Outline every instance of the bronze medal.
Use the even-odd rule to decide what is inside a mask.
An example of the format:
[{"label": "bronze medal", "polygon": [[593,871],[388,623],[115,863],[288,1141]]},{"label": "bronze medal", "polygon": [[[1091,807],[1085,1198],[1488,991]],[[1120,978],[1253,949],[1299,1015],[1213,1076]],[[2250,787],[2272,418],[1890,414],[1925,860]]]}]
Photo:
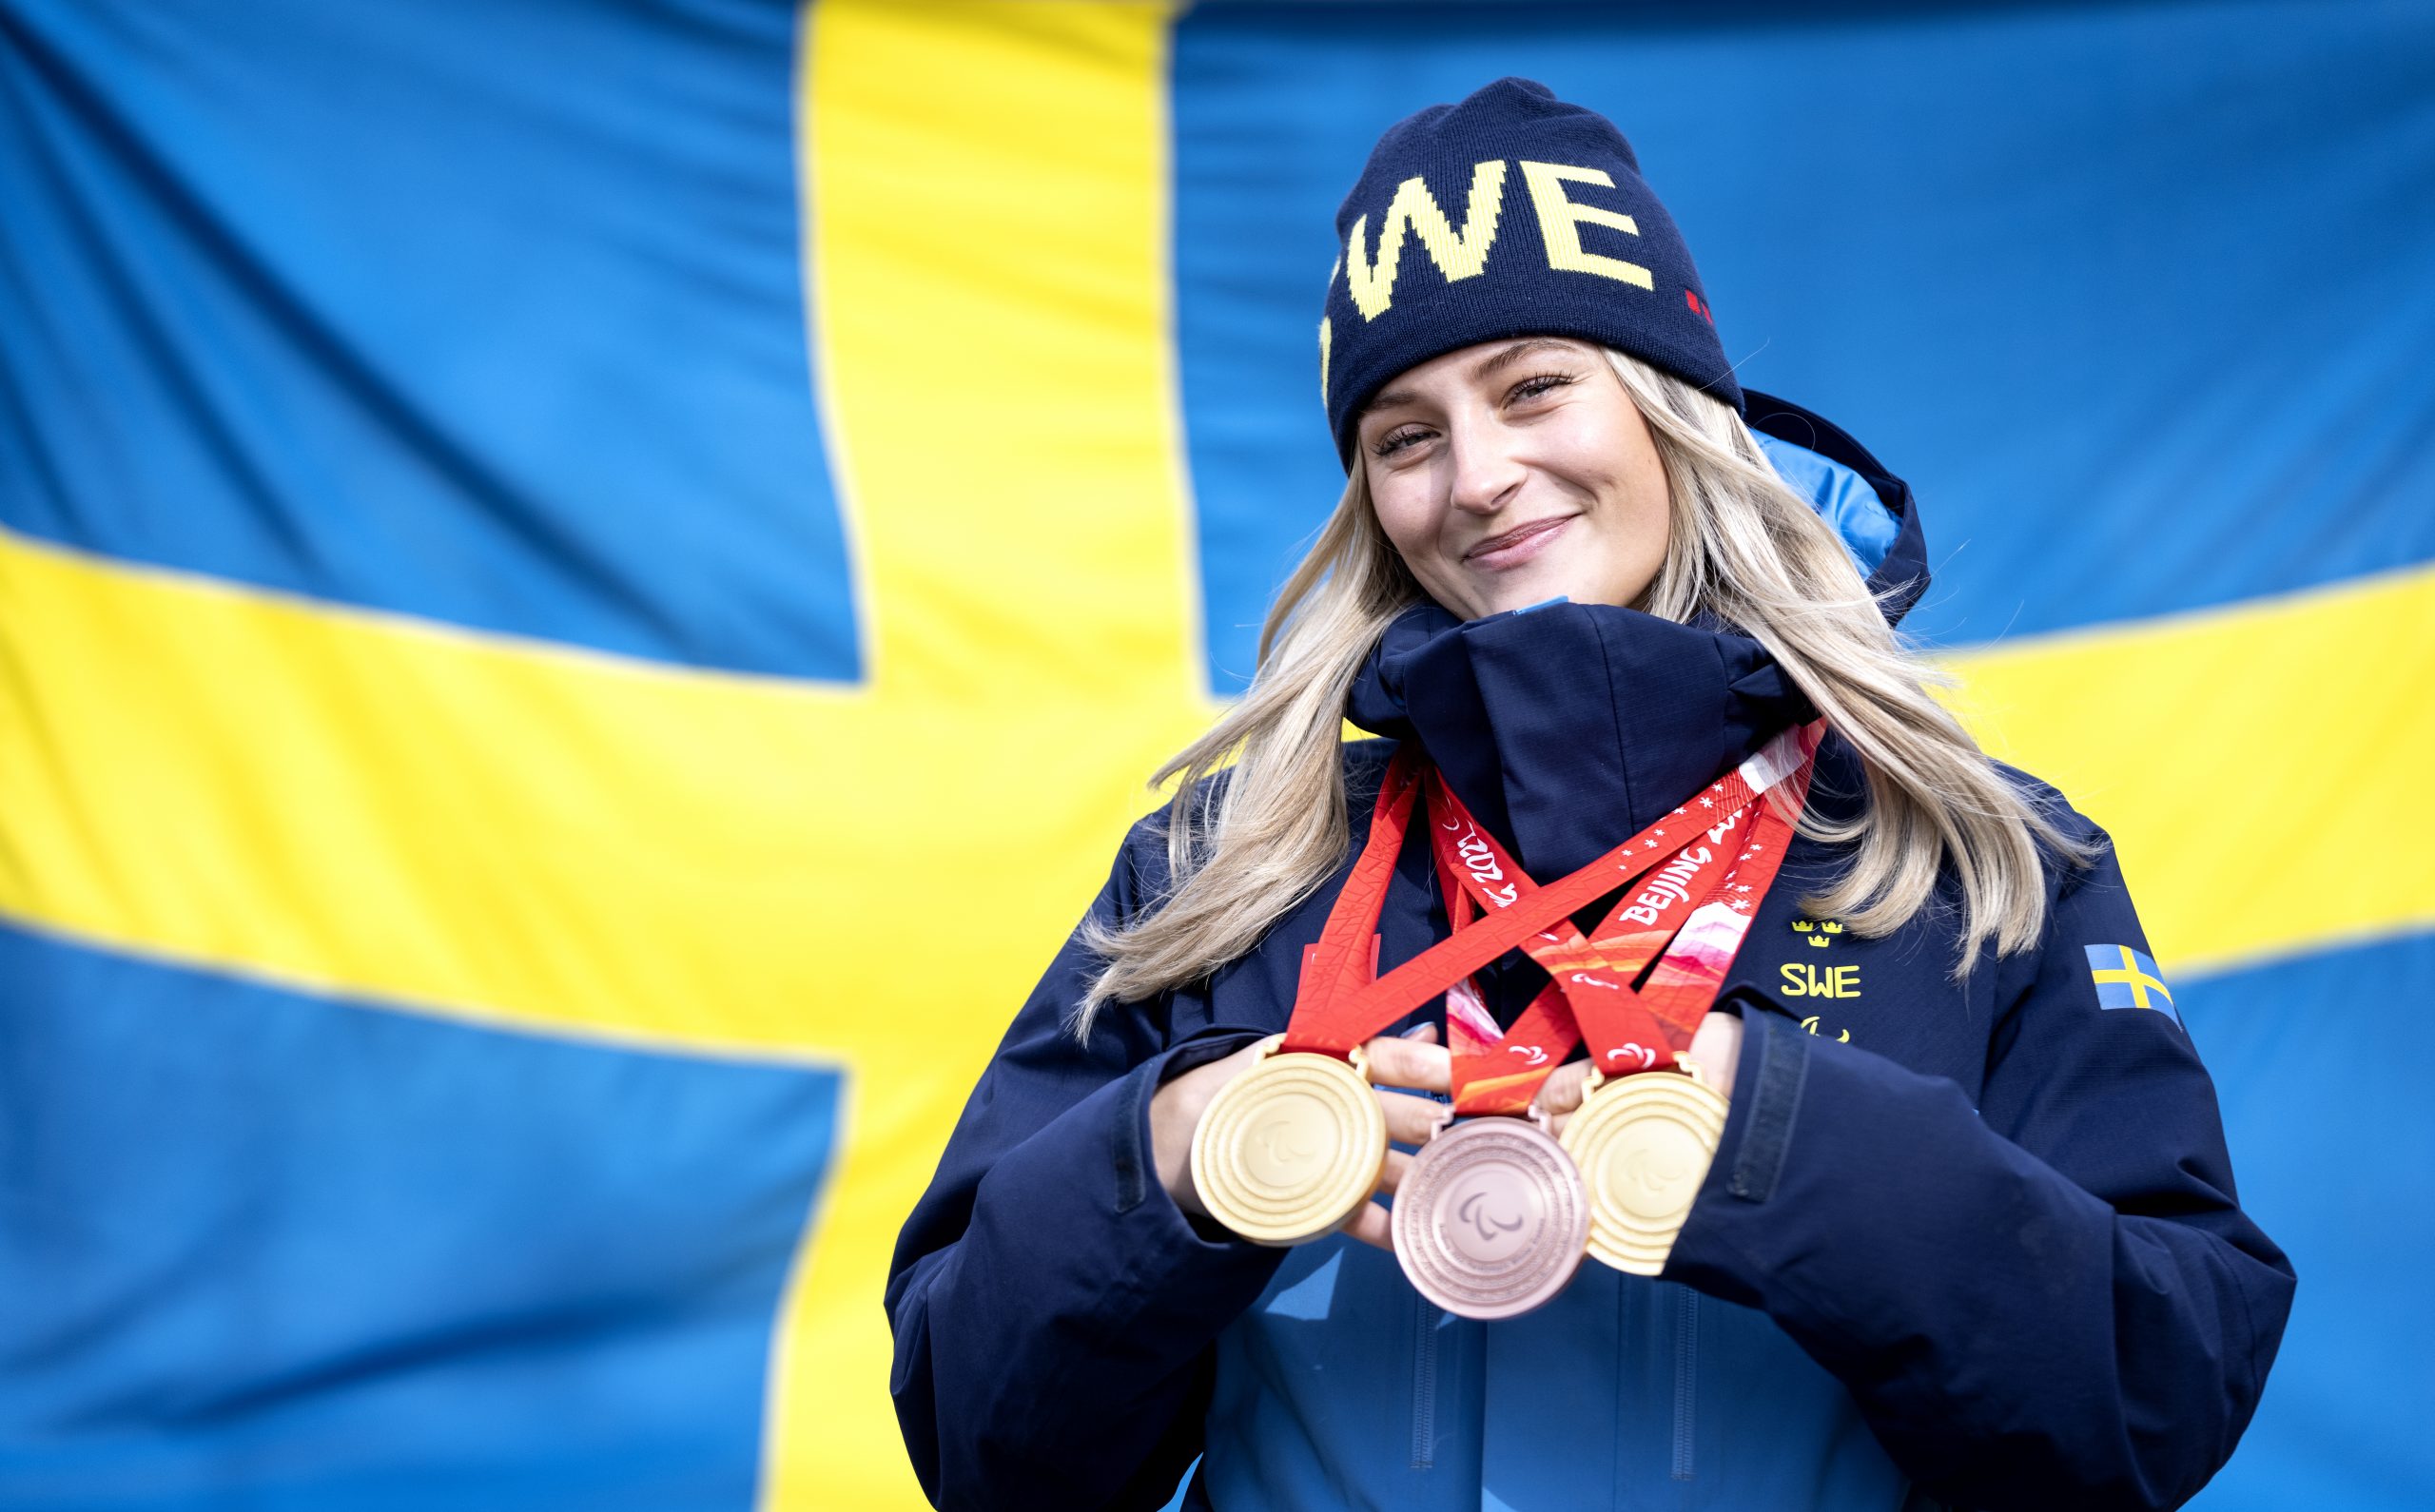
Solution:
[{"label": "bronze medal", "polygon": [[1709,1169],[1722,1137],[1728,1101],[1703,1081],[1686,1056],[1678,1062],[1686,1074],[1646,1072],[1611,1079],[1593,1073],[1581,1106],[1566,1123],[1561,1144],[1577,1166],[1591,1196],[1588,1252],[1604,1263],[1627,1273],[1652,1277],[1660,1274]]},{"label": "bronze medal", "polygon": [[1282,1035],[1264,1042],[1261,1058],[1216,1094],[1195,1131],[1190,1164],[1197,1191],[1210,1216],[1241,1237],[1267,1245],[1295,1245],[1335,1231],[1376,1191],[1388,1148],[1384,1116],[1357,1049],[1349,1062],[1328,1055],[1280,1051]]},{"label": "bronze medal", "polygon": [[1420,1149],[1396,1192],[1390,1222],[1394,1248],[1406,1276],[1428,1300],[1456,1315],[1482,1321],[1512,1317],[1543,1305],[1565,1288],[1581,1261],[1588,1232],[1590,1205],[1582,1178],[1565,1150],[1530,1118],[1486,1115],[1446,1128]]}]

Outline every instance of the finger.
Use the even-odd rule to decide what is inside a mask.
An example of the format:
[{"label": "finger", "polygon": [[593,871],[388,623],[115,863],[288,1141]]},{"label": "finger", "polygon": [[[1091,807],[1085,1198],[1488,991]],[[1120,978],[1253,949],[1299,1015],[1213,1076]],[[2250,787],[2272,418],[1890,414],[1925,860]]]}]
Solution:
[{"label": "finger", "polygon": [[1197,1118],[1198,1110],[1206,1105],[1223,1086],[1249,1071],[1260,1059],[1264,1041],[1256,1041],[1216,1060],[1207,1062],[1179,1076],[1168,1086],[1191,1088],[1189,1098]]},{"label": "finger", "polygon": [[1738,1016],[1711,1011],[1704,1018],[1696,1031],[1688,1051],[1708,1086],[1729,1100],[1736,1072],[1743,1027]]},{"label": "finger", "polygon": [[1432,1021],[1425,1022],[1404,1032],[1401,1037],[1407,1040],[1427,1043],[1436,1042],[1438,1032],[1437,1025]]},{"label": "finger", "polygon": [[1365,1049],[1373,1084],[1435,1092],[1449,1091],[1451,1084],[1451,1055],[1445,1047],[1429,1042],[1396,1037],[1381,1037],[1368,1041]]},{"label": "finger", "polygon": [[1387,1208],[1375,1202],[1364,1202],[1341,1231],[1354,1239],[1379,1249],[1393,1251],[1391,1213]]},{"label": "finger", "polygon": [[1398,1190],[1413,1160],[1412,1155],[1397,1151],[1391,1151],[1381,1173],[1380,1191],[1391,1194]]},{"label": "finger", "polygon": [[1423,1144],[1443,1126],[1449,1115],[1447,1105],[1432,1099],[1402,1093],[1379,1090],[1374,1093],[1384,1113],[1389,1138],[1393,1142],[1410,1145]]},{"label": "finger", "polygon": [[1540,1088],[1533,1101],[1541,1111],[1552,1118],[1568,1115],[1580,1105],[1586,1081],[1591,1067],[1588,1061],[1575,1061],[1558,1068]]}]

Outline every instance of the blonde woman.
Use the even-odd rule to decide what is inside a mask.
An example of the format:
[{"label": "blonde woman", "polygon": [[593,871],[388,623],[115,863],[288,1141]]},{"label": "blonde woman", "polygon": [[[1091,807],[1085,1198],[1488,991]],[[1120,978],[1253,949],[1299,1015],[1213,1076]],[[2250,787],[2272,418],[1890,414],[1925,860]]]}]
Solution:
[{"label": "blonde woman", "polygon": [[[1159,1507],[1193,1463],[1189,1507],[2156,1507],[2179,1504],[2225,1463],[2254,1406],[2293,1292],[2289,1264],[2238,1208],[2211,1084],[2151,957],[2105,835],[2048,787],[1988,760],[1936,701],[1892,626],[1927,582],[1910,492],[1834,425],[1735,384],[1686,249],[1611,124],[1507,79],[1391,128],[1343,206],[1320,342],[1323,392],[1348,486],[1270,616],[1250,693],[1162,772],[1179,795],[1130,836],[1101,894],[1010,1027],[902,1237],[888,1291],[899,1414],[919,1474],[941,1507]],[[1471,1124],[1570,1136],[1616,1089],[1696,1083],[1722,1121],[1678,1181],[1684,1206],[1645,1265],[1563,1262],[1523,1307],[1446,1307],[1410,1231],[1432,1151]],[[1320,1234],[1261,1231],[1205,1146],[1267,1138],[1273,1158],[1343,1165],[1363,1201]],[[1241,1133],[1261,1069],[1333,1047],[1384,1134],[1373,1148],[1284,1117]],[[1741,802],[1734,849],[1669,837],[1671,870],[1620,850],[1723,796]],[[1672,1039],[1612,1077],[1598,1025],[1628,998]],[[1453,952],[1538,893],[1551,920],[1526,946],[1469,963]],[[1679,901],[1694,920],[1647,960],[1616,960]],[[1498,1245],[1525,1220],[1473,1193],[1461,1216]],[[1710,915],[1728,948],[1683,953]],[[1529,1074],[1477,1074],[1504,1052]],[[1342,744],[1343,718],[1380,738]]]}]

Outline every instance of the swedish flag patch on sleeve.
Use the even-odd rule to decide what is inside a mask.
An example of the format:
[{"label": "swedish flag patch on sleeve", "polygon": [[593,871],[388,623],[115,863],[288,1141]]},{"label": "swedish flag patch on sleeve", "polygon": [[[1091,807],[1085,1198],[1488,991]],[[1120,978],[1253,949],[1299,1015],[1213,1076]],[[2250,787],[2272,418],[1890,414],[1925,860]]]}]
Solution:
[{"label": "swedish flag patch on sleeve", "polygon": [[2177,1024],[2181,1023],[2171,994],[2153,958],[2127,945],[2103,944],[2084,946],[2101,1009],[2149,1009],[2162,1012]]}]

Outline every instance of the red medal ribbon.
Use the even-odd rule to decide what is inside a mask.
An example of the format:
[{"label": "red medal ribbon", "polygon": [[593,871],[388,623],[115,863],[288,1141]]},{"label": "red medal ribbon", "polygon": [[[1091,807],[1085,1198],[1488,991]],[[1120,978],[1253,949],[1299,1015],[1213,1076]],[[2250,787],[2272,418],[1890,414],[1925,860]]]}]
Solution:
[{"label": "red medal ribbon", "polygon": [[[1458,1112],[1518,1112],[1585,1032],[1609,1074],[1659,1065],[1658,1044],[1680,1051],[1720,988],[1751,914],[1776,873],[1793,824],[1765,804],[1743,851],[1724,865],[1724,841],[1766,790],[1789,781],[1797,813],[1822,723],[1786,732],[1697,798],[1593,862],[1546,887],[1535,885],[1407,747],[1397,752],[1382,784],[1367,843],[1305,963],[1283,1048],[1342,1056],[1430,997],[1448,994],[1451,1032],[1467,1039],[1456,1079]],[[1444,829],[1432,825],[1453,933],[1381,978],[1374,977],[1377,922],[1416,801],[1426,785]],[[1466,978],[1518,944],[1550,971],[1551,980],[1510,1030],[1488,1044],[1481,1027],[1489,1021]],[[1568,916],[1598,897],[1648,878],[1646,887],[1619,901],[1594,940],[1584,939]],[[1677,937],[1641,993],[1632,980],[1668,936]],[[1473,899],[1492,912],[1468,922]],[[1527,1066],[1489,1065],[1511,1054]]]},{"label": "red medal ribbon", "polygon": [[[1554,980],[1543,987],[1510,1029],[1500,1032],[1471,976],[1446,989],[1447,1041],[1452,1057],[1451,1074],[1454,1111],[1460,1115],[1524,1112],[1541,1084],[1581,1040],[1572,1007]],[[1537,885],[1489,839],[1433,771],[1426,787],[1433,858],[1452,933],[1471,924],[1475,896],[1492,907],[1505,907]],[[1536,940],[1553,939],[1553,930]]]},{"label": "red medal ribbon", "polygon": [[[1414,747],[1407,746],[1397,749],[1383,777],[1369,836],[1351,874],[1323,924],[1319,940],[1306,949],[1284,1049],[1323,1048],[1298,1041],[1295,1032],[1306,1022],[1327,1018],[1331,1004],[1373,978],[1377,945],[1377,927],[1424,771]],[[1370,1037],[1374,1028],[1337,1047],[1325,1047],[1340,1055]]]},{"label": "red medal ribbon", "polygon": [[[1633,990],[1633,982],[1687,917],[1721,895],[1752,908],[1773,877],[1738,884],[1731,872],[1741,859],[1728,841],[1765,788],[1795,775],[1785,765],[1806,761],[1818,736],[1815,729],[1782,736],[1756,758],[1674,811],[1677,825],[1653,824],[1643,840],[1666,840],[1689,825],[1694,831],[1615,904],[1591,940],[1564,919],[1523,944],[1551,979],[1509,1032],[1499,1037],[1469,979],[1447,990],[1447,1015],[1456,1108],[1461,1113],[1526,1112],[1539,1086],[1586,1033],[1598,1063],[1612,1075],[1673,1065],[1718,991],[1732,950],[1708,972],[1712,949],[1697,964],[1660,965],[1666,991],[1652,998]],[[1427,785],[1433,847],[1451,922],[1458,931],[1469,921],[1471,902],[1500,910],[1537,887],[1433,773]],[[1761,849],[1780,857],[1783,837]],[[1805,791],[1805,765],[1798,784]]]},{"label": "red medal ribbon", "polygon": [[[1527,1110],[1539,1086],[1594,1024],[1593,1047],[1628,1042],[1663,1043],[1667,1037],[1641,1002],[1632,983],[1648,956],[1613,958],[1586,939],[1568,917],[1529,938],[1522,946],[1549,974],[1550,980],[1506,1034],[1498,1037],[1469,979],[1447,991],[1447,1017],[1457,1113],[1519,1113]],[[1491,910],[1507,908],[1538,888],[1434,773],[1427,788],[1432,834],[1451,921],[1457,931],[1468,922],[1473,901]],[[1688,866],[1722,873],[1715,847],[1685,843],[1643,881],[1682,872]],[[1599,930],[1602,938],[1614,934],[1618,916],[1636,906],[1628,891]],[[1652,825],[1652,838],[1670,839],[1691,822],[1685,817],[1670,832]],[[1724,822],[1729,826],[1750,801],[1745,797]]]},{"label": "red medal ribbon", "polygon": [[[1823,720],[1781,734],[1736,773],[1754,791],[1752,819],[1738,852],[1730,844],[1740,812],[1703,832],[1700,844],[1686,845],[1680,860],[1698,863],[1697,871],[1658,868],[1644,890],[1611,914],[1598,943],[1637,968],[1668,934],[1672,935],[1636,998],[1661,1036],[1657,1043],[1625,1036],[1617,1019],[1591,1015],[1584,1019],[1594,1063],[1608,1076],[1673,1067],[1718,996],[1758,908],[1778,874],[1805,804]],[[1717,798],[1719,811],[1725,807],[1721,790],[1714,788],[1691,802]],[[1678,930],[1672,920],[1687,913]],[[1618,933],[1621,924],[1640,926]]]}]

